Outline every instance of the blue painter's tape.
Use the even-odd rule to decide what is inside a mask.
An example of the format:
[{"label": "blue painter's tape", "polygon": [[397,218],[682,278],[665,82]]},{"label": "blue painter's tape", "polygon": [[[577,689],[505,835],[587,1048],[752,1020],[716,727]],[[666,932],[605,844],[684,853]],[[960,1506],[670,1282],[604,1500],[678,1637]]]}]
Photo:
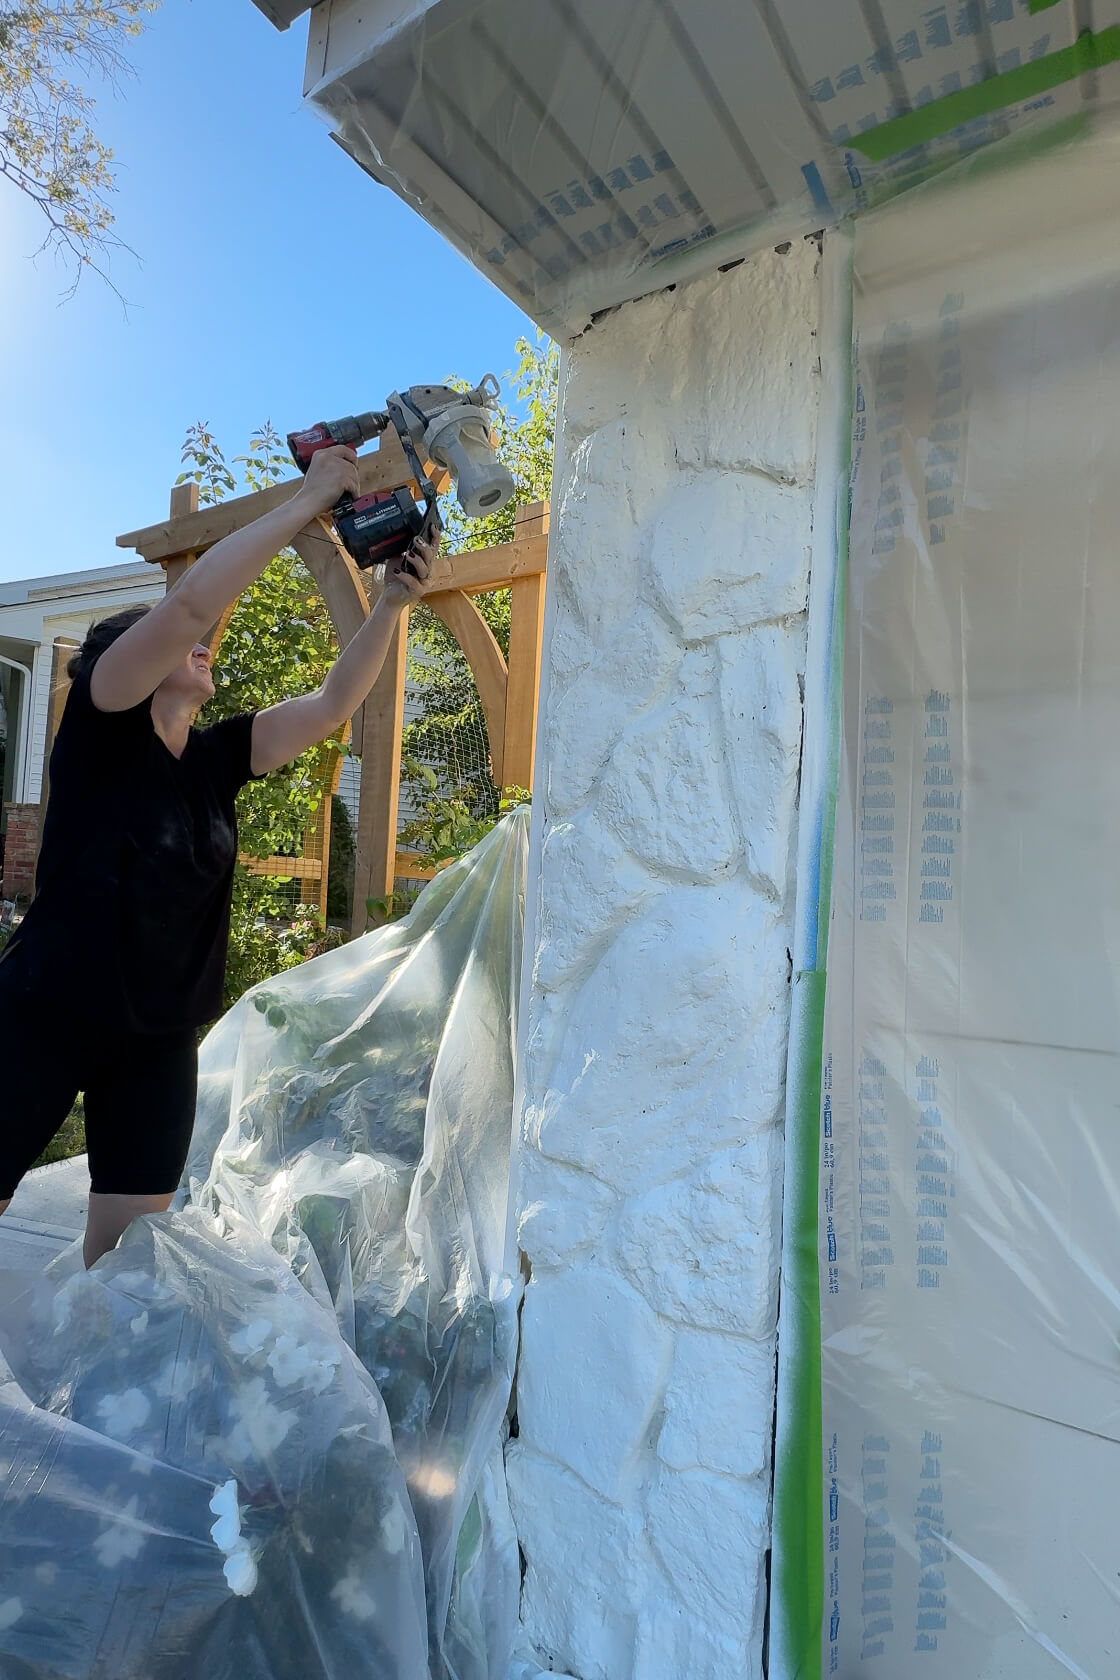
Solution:
[{"label": "blue painter's tape", "polygon": [[831,204],[818,168],[814,161],[802,166],[802,172],[810,191],[815,207],[830,220],[836,220],[836,214]]}]

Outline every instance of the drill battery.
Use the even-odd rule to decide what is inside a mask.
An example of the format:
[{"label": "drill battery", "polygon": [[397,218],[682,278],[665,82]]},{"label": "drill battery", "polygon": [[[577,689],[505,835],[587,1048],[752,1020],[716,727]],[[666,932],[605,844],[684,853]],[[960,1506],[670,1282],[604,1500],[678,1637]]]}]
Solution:
[{"label": "drill battery", "polygon": [[[406,454],[410,457],[420,482],[429,493],[427,506],[421,509],[408,489],[372,493],[354,498],[345,494],[330,513],[340,540],[358,567],[369,570],[403,554],[417,536],[434,541],[440,528],[433,487],[425,477],[405,425],[394,420]],[[287,437],[290,452],[301,472],[306,472],[316,452],[343,444],[354,448],[379,435],[392,420],[389,414],[369,412],[315,425]],[[415,569],[406,562],[404,569],[415,575]]]},{"label": "drill battery", "polygon": [[406,488],[391,492],[374,493],[356,498],[344,497],[333,511],[333,519],[342,544],[360,568],[372,568],[404,553],[416,537],[424,535],[431,521]]}]

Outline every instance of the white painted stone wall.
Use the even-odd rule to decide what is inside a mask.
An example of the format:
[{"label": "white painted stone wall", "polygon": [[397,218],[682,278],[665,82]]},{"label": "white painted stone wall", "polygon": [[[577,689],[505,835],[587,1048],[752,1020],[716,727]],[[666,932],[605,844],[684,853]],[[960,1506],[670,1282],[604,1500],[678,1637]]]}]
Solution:
[{"label": "white painted stone wall", "polygon": [[531,1263],[518,1388],[519,1435],[507,1454],[511,1497],[526,1566],[522,1620],[541,1666],[591,1680],[743,1680],[760,1675],[769,1509],[785,1062],[817,394],[818,250],[803,242],[622,308],[597,324],[568,352],[550,548],[550,592],[536,819],[538,878],[520,1158],[520,1242]]}]

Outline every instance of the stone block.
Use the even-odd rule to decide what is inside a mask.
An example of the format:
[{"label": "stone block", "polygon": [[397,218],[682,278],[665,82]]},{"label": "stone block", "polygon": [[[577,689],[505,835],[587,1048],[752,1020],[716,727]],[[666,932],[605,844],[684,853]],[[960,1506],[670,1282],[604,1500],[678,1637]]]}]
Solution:
[{"label": "stone block", "polygon": [[775,1370],[775,1347],[772,1338],[759,1343],[742,1337],[699,1331],[682,1331],[677,1337],[671,1374],[665,1396],[663,1421],[657,1444],[658,1457],[674,1470],[705,1468],[731,1476],[746,1478],[762,1476],[769,1468],[773,1421]]},{"label": "stone block", "polygon": [[663,692],[680,662],[680,651],[662,622],[646,610],[636,613],[631,610],[600,656],[551,704],[546,736],[546,787],[550,814],[557,819],[571,814],[586,801],[591,789],[627,725]]},{"label": "stone block", "polygon": [[672,1348],[672,1337],[636,1290],[607,1269],[578,1264],[565,1272],[534,1277],[526,1292],[522,1314],[523,1345],[518,1377],[518,1410],[522,1443],[575,1470],[583,1481],[607,1499],[621,1499],[636,1475],[636,1468],[664,1389]]},{"label": "stone block", "polygon": [[765,1554],[769,1541],[769,1495],[765,1483],[735,1481],[701,1472],[661,1471],[645,1495],[649,1539],[675,1600],[709,1628],[724,1628],[737,1643],[761,1640]]},{"label": "stone block", "polygon": [[718,1151],[685,1176],[651,1188],[628,1201],[620,1218],[617,1247],[620,1269],[657,1311],[675,1322],[764,1340],[775,1330],[780,1233],[781,1133],[775,1128],[750,1137],[742,1146]]},{"label": "stone block", "polygon": [[806,608],[810,557],[812,501],[808,492],[753,473],[701,472],[667,490],[644,529],[642,544],[642,592],[676,625],[684,639],[694,641],[735,632],[762,621],[798,614]]},{"label": "stone block", "polygon": [[747,839],[747,862],[754,880],[776,903],[787,899],[796,849],[796,813],[800,768],[802,705],[799,678],[804,672],[805,624],[801,619],[793,625],[770,625],[718,641],[721,669],[720,684],[728,778],[739,825]]},{"label": "stone block", "polygon": [[625,413],[635,427],[664,424],[676,467],[758,470],[788,482],[810,483],[813,474],[819,370],[815,330],[818,314],[818,254],[814,241],[794,240],[786,252],[763,251],[727,273],[713,273],[626,306],[586,333],[568,352],[564,408],[565,451]]},{"label": "stone block", "polygon": [[639,1617],[632,1680],[762,1680],[760,1632],[744,1616],[722,1616],[713,1624],[675,1603],[658,1598],[643,1607]]},{"label": "stone block", "polygon": [[772,1123],[782,1090],[789,1007],[785,926],[750,888],[736,881],[722,887],[684,886],[662,894],[615,937],[579,995],[551,1014],[550,1061],[534,1061],[548,1082],[529,1091],[535,1136],[546,1155],[584,1167],[625,1193],[680,1172],[718,1147]]},{"label": "stone block", "polygon": [[596,811],[617,839],[652,869],[701,881],[714,880],[731,873],[743,846],[732,812],[719,709],[712,696],[716,685],[713,656],[706,648],[687,653],[681,667],[679,688],[667,701],[641,716],[616,745],[600,785]]},{"label": "stone block", "polygon": [[535,1651],[551,1670],[566,1670],[584,1680],[618,1680],[629,1675],[635,1641],[638,1603],[652,1570],[640,1516],[601,1499],[568,1470],[546,1461],[519,1441],[507,1449],[507,1473],[512,1507],[525,1558],[522,1604],[522,1626]]},{"label": "stone block", "polygon": [[539,887],[537,948],[533,976],[535,990],[548,993],[563,987],[574,989],[585,981],[625,922],[640,913],[663,888],[606,830],[595,815],[584,810],[572,821],[551,825],[543,841]]},{"label": "stone block", "polygon": [[517,1174],[518,1232],[520,1249],[527,1255],[537,1276],[544,1269],[557,1269],[589,1254],[593,1261],[601,1264],[606,1258],[603,1248],[603,1232],[618,1199],[611,1190],[589,1174],[549,1161],[535,1149],[529,1147],[520,1152]]}]

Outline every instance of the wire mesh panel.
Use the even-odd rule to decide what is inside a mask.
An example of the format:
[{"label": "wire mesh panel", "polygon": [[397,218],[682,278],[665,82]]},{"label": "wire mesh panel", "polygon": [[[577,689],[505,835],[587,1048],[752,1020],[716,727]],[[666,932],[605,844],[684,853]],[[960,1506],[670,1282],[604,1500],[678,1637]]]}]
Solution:
[{"label": "wire mesh panel", "polygon": [[[436,862],[443,851],[462,839],[470,843],[472,826],[497,816],[501,794],[493,779],[489,737],[478,686],[466,659],[449,629],[426,608],[415,608],[410,619],[397,831],[399,849]],[[474,598],[504,651],[508,648],[509,590],[499,590]],[[422,883],[421,876],[400,876],[395,884],[398,894],[417,890]]]}]

